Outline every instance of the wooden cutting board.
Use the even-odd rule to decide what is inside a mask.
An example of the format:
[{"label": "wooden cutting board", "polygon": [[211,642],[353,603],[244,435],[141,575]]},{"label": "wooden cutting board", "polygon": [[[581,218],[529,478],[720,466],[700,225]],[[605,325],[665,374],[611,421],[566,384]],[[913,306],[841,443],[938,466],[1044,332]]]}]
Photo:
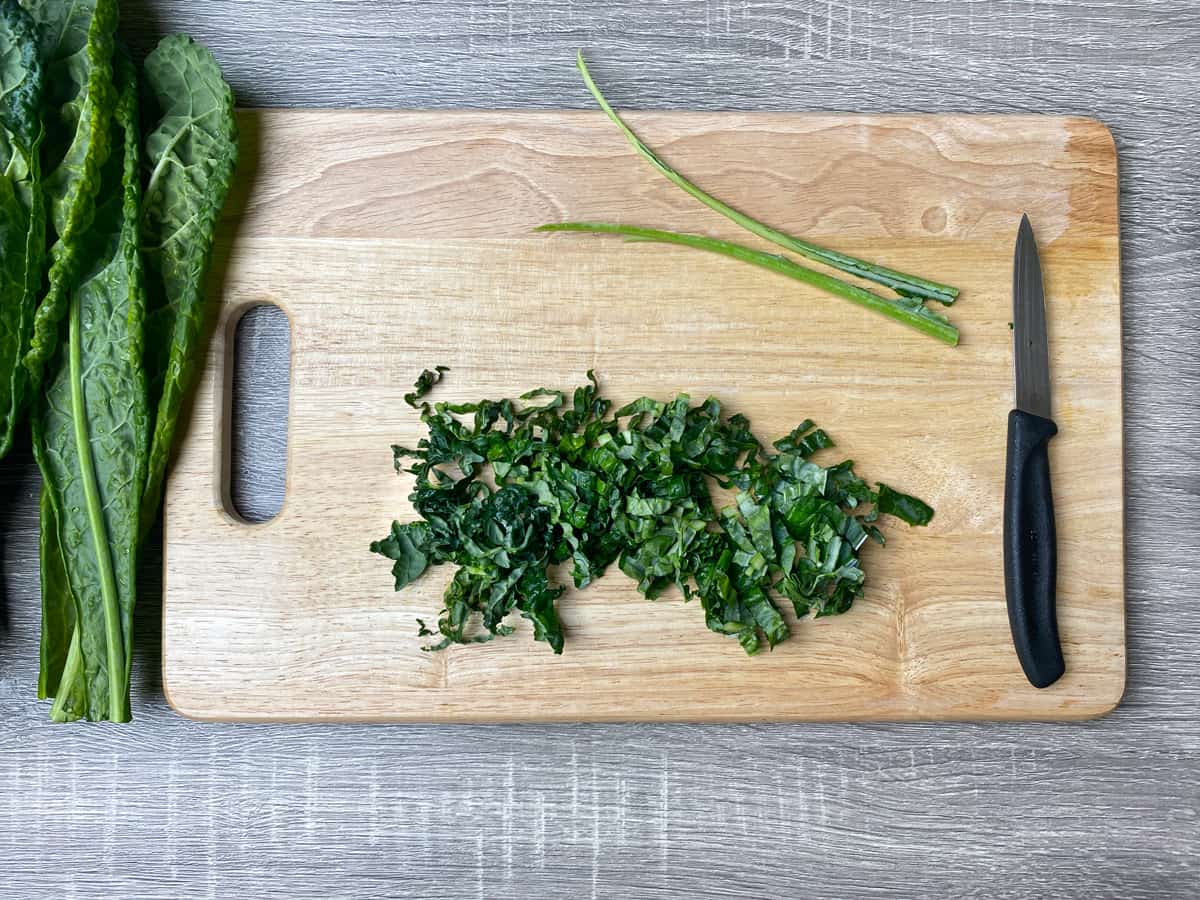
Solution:
[{"label": "wooden cutting board", "polygon": [[[756,242],[652,172],[598,112],[259,112],[241,114],[245,160],[214,268],[221,315],[170,485],[166,522],[164,683],[175,709],[201,719],[414,721],[1064,719],[1102,715],[1121,699],[1124,681],[1121,335],[1116,154],[1109,131],[1092,119],[1000,116],[870,116],[716,113],[630,113],[629,120],[664,157],[715,194],[787,231],[963,288],[952,314],[963,343],[952,349],[869,312],[764,271],[694,251],[583,236],[530,234],[536,224],[569,219],[620,221]],[[410,479],[393,474],[389,444],[417,441],[420,421],[401,399],[421,369],[437,363],[453,369],[437,396],[457,400],[514,395],[540,385],[570,389],[593,367],[614,401],[686,390],[698,401],[713,393],[770,439],[811,416],[839,442],[823,459],[855,458],[860,473],[928,499],[938,512],[927,530],[890,523],[888,548],[866,550],[867,594],[846,616],[795,623],[793,639],[755,658],[705,629],[700,608],[672,596],[650,605],[615,568],[594,586],[560,599],[567,651],[556,658],[520,624],[516,637],[434,654],[421,652],[415,618],[435,619],[449,566],[394,594],[387,561],[366,552],[394,518],[410,519]],[[1043,251],[1058,436],[1051,450],[1060,535],[1059,616],[1068,674],[1041,692],[1025,682],[1010,642],[1001,569],[1001,507],[1006,415],[1013,403],[1010,298],[1012,246],[1021,212],[1029,211]],[[229,392],[234,325],[246,309],[276,303],[290,318],[292,357],[286,503],[276,520],[256,526],[241,522],[227,499]]]}]

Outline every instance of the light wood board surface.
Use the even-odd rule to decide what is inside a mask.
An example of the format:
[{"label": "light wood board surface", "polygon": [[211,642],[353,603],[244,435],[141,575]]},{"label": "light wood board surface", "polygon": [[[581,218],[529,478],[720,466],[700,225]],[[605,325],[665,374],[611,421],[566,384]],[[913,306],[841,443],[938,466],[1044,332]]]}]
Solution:
[{"label": "light wood board surface", "polygon": [[[709,189],[776,226],[964,289],[951,314],[964,339],[953,349],[854,306],[771,274],[691,251],[577,236],[530,235],[533,225],[566,219],[617,221],[742,238],[736,228],[692,201],[637,158],[599,113],[277,112],[243,113],[249,192],[235,201],[218,262],[221,321],[167,498],[163,683],[175,708],[195,718],[461,721],[1081,718],[1109,711],[1124,692],[1121,357],[1116,155],[1108,130],[1092,119],[1035,117],[877,117],[738,114],[634,114],[632,124],[674,164]],[[459,401],[576,385],[593,368],[618,404],[643,394],[716,396],[771,440],[810,415],[839,442],[823,459],[855,458],[861,473],[924,497],[939,511],[928,530],[891,523],[886,551],[867,550],[868,592],[847,616],[795,623],[793,639],[755,658],[705,629],[699,607],[670,596],[650,606],[618,570],[558,601],[568,635],[566,653],[555,658],[522,627],[516,637],[435,654],[421,652],[415,618],[436,619],[449,566],[395,595],[386,562],[365,552],[394,518],[410,519],[409,480],[391,472],[389,444],[415,444],[423,427],[401,399],[419,370],[437,363],[453,370],[437,396]],[[1000,541],[1005,416],[1012,403],[1010,280],[1014,227],[1025,210],[1036,226],[1045,264],[1057,438],[1051,447],[1060,543],[1059,618],[1069,672],[1048,691],[1028,686],[1012,651],[1003,596]],[[227,497],[231,335],[241,313],[257,304],[277,304],[290,317],[292,361],[286,504],[272,523],[239,522]],[[1093,548],[1114,547],[1099,564]]]}]

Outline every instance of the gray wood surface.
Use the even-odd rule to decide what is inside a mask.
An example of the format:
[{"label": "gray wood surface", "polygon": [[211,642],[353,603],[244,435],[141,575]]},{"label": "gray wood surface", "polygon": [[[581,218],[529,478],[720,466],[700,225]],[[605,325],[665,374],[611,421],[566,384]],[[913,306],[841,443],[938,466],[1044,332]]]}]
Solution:
[{"label": "gray wood surface", "polygon": [[[129,42],[140,51],[165,30],[185,29],[212,46],[245,105],[452,107],[586,106],[569,58],[582,45],[614,101],[624,106],[779,109],[1046,111],[1095,115],[1113,126],[1121,156],[1125,304],[1129,686],[1125,704],[1104,720],[1080,725],[411,727],[212,726],[175,717],[160,695],[157,603],[141,604],[133,726],[50,726],[35,694],[38,620],[36,470],[25,450],[0,465],[0,895],[15,897],[706,897],[789,898],[801,896],[1188,897],[1200,895],[1200,512],[1200,298],[1193,283],[1200,266],[1200,126],[1200,6],[1192,0],[961,0],[954,2],[703,0],[640,2],[385,0],[171,0],[122,3]],[[265,383],[252,366],[281,353],[279,330],[267,318],[248,326],[248,386]],[[247,508],[269,507],[279,489],[249,474],[241,490]],[[268,455],[275,439],[253,422],[244,444],[255,461]],[[157,560],[146,560],[146,595],[153,598]],[[278,422],[278,395],[263,415]]]}]

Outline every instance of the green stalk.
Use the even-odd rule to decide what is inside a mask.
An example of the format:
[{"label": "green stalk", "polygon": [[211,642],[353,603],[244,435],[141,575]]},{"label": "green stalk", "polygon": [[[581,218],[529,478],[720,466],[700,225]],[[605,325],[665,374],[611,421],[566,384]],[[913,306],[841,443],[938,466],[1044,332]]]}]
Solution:
[{"label": "green stalk", "polygon": [[82,665],[81,636],[77,623],[72,634],[68,652],[59,684],[59,688],[51,708],[50,718],[52,722],[61,723],[72,721],[79,715],[72,711],[68,711],[67,706],[72,698],[72,688],[80,674]]},{"label": "green stalk", "polygon": [[639,227],[604,223],[574,222],[542,225],[535,230],[545,232],[575,232],[617,234],[632,240],[676,244],[710,252],[753,264],[810,285],[882,314],[951,345],[958,344],[959,331],[944,317],[926,308],[917,300],[893,300],[832,276],[804,267],[783,256],[764,252],[746,246],[708,237]]},{"label": "green stalk", "polygon": [[850,256],[795,237],[771,227],[737,210],[702,190],[664,162],[630,129],[606,100],[592,78],[580,51],[577,55],[577,65],[585,84],[604,112],[621,130],[632,147],[668,179],[709,208],[723,215],[754,234],[807,258],[890,288],[902,295],[933,300],[948,306],[955,301],[959,293],[957,288],[911,275]]},{"label": "green stalk", "polygon": [[73,427],[91,534],[99,572],[104,611],[110,721],[123,722],[126,698],[124,677],[126,672],[123,629],[121,623],[117,584],[107,538],[107,530],[91,447],[83,384],[82,357],[82,320],[80,299],[77,291],[71,302],[69,328],[69,351],[70,383]]}]

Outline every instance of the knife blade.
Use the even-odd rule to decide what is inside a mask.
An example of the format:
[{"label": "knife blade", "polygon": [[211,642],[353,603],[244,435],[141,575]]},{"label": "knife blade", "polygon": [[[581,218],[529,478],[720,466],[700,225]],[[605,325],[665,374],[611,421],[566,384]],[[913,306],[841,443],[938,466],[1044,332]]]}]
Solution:
[{"label": "knife blade", "polygon": [[1048,449],[1050,439],[1059,431],[1052,417],[1045,303],[1039,252],[1028,215],[1021,217],[1014,254],[1013,297],[1013,335],[1016,408],[1009,413],[1004,506],[1004,563],[1007,606],[1015,650],[1029,682],[1041,689],[1060,679],[1065,669],[1057,627],[1056,602],[1057,546]]}]

